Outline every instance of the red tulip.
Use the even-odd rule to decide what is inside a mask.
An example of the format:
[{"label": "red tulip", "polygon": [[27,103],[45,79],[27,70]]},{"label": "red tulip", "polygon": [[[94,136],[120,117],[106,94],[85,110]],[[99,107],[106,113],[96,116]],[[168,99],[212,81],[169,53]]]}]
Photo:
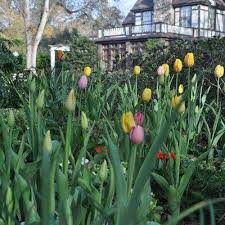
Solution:
[{"label": "red tulip", "polygon": [[105,148],[105,146],[99,146],[95,148],[96,153],[101,154]]},{"label": "red tulip", "polygon": [[170,155],[171,158],[173,158],[173,160],[176,160],[176,154],[173,152],[171,152]]},{"label": "red tulip", "polygon": [[163,151],[159,151],[158,153],[157,151],[156,158],[160,160],[165,160],[169,158],[169,155],[166,153],[161,152]]}]

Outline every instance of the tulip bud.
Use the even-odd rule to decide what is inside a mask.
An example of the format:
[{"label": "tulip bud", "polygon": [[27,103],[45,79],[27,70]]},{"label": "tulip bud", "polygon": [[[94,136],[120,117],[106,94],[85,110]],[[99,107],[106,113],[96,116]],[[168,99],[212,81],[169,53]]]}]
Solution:
[{"label": "tulip bud", "polygon": [[46,151],[50,153],[52,152],[52,144],[50,131],[46,131],[48,132],[45,134],[43,146],[44,151]]},{"label": "tulip bud", "polygon": [[137,112],[134,117],[136,124],[142,126],[144,120],[144,116],[141,112]]},{"label": "tulip bud", "polygon": [[225,83],[223,87],[223,91],[225,94]]},{"label": "tulip bud", "polygon": [[181,71],[183,67],[182,61],[180,59],[176,59],[173,67],[175,72],[177,73],[181,72]]},{"label": "tulip bud", "polygon": [[137,144],[141,143],[144,139],[144,131],[143,127],[142,127],[138,125],[139,126],[137,126],[133,128],[132,129],[130,133],[130,140],[133,142],[131,143]]},{"label": "tulip bud", "polygon": [[45,90],[42,90],[38,97],[36,101],[36,104],[38,109],[42,109],[44,105],[44,100]]},{"label": "tulip bud", "polygon": [[142,94],[142,100],[146,103],[147,103],[151,100],[152,96],[152,90],[149,88],[145,88]]},{"label": "tulip bud", "polygon": [[220,65],[217,65],[215,69],[215,70],[214,74],[216,78],[220,79],[224,74],[224,67]]},{"label": "tulip bud", "polygon": [[33,94],[35,92],[36,88],[36,84],[35,77],[31,82],[30,86],[30,90]]},{"label": "tulip bud", "polygon": [[107,180],[108,174],[107,162],[108,161],[104,160],[100,168],[99,172],[99,176],[102,182],[103,182]]},{"label": "tulip bud", "polygon": [[180,113],[184,113],[186,109],[185,106],[185,102],[182,102],[182,96],[174,96],[172,99],[172,107],[178,111]]},{"label": "tulip bud", "polygon": [[127,94],[128,94],[128,88],[126,83],[125,82],[124,89],[124,93]]},{"label": "tulip bud", "polygon": [[13,193],[11,188],[9,187],[7,188],[6,197],[6,204],[8,212],[10,215],[12,213],[14,204],[13,203]]},{"label": "tulip bud", "polygon": [[141,71],[141,67],[137,65],[136,65],[133,70],[133,74],[136,76],[140,75]]},{"label": "tulip bud", "polygon": [[14,128],[13,127],[15,123],[15,118],[14,114],[12,110],[10,110],[8,116],[8,124],[10,128]]},{"label": "tulip bud", "polygon": [[75,97],[74,90],[72,89],[69,94],[66,101],[65,105],[66,109],[70,112],[73,112],[75,109],[76,101]]},{"label": "tulip bud", "polygon": [[163,74],[166,76],[168,76],[170,71],[169,65],[167,64],[163,64],[162,66],[163,68],[165,73]]},{"label": "tulip bud", "polygon": [[83,130],[86,130],[88,127],[88,120],[86,115],[83,111],[81,114],[81,126]]},{"label": "tulip bud", "polygon": [[191,81],[192,83],[196,83],[195,82],[197,78],[197,75],[195,73]]},{"label": "tulip bud", "polygon": [[183,84],[180,84],[178,90],[179,94],[183,94],[184,90],[184,88]]},{"label": "tulip bud", "polygon": [[165,73],[164,68],[161,66],[159,66],[157,70],[158,77],[159,76],[163,76]]},{"label": "tulip bud", "polygon": [[91,68],[87,66],[88,67],[85,67],[83,72],[85,76],[89,77],[91,74],[92,73],[92,69]]},{"label": "tulip bud", "polygon": [[198,104],[195,108],[195,113],[198,114],[199,110]]},{"label": "tulip bud", "polygon": [[192,53],[187,53],[185,57],[184,62],[185,66],[190,68],[193,67],[194,63],[195,63],[194,60],[194,54]]},{"label": "tulip bud", "polygon": [[164,75],[160,76],[159,77],[159,84],[164,85],[165,81],[165,79]]}]

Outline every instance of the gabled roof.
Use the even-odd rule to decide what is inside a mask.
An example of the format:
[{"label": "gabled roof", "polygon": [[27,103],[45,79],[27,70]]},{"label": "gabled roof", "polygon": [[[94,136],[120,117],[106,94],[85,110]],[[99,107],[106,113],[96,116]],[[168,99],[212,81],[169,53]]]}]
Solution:
[{"label": "gabled roof", "polygon": [[124,20],[122,24],[124,25],[128,25],[136,23],[135,22],[135,13],[131,11],[130,11]]},{"label": "gabled roof", "polygon": [[225,9],[225,1],[223,0],[173,0],[173,6],[175,7],[184,6],[193,5],[197,5],[201,4],[199,5],[215,6],[218,8]]},{"label": "gabled roof", "polygon": [[[123,22],[123,25],[127,25],[134,24],[135,22],[135,12],[150,10],[153,10],[154,8],[154,1],[158,1],[156,0],[137,0],[137,1],[127,16]],[[199,5],[216,6],[216,8],[217,8],[225,10],[225,0],[173,0],[173,6],[176,7],[186,6],[195,5]]]},{"label": "gabled roof", "polygon": [[126,17],[123,22],[123,26],[124,25],[134,24],[135,22],[135,15],[134,13],[136,12],[149,10],[153,10],[154,4],[154,0],[137,0],[137,1]]},{"label": "gabled roof", "polygon": [[152,0],[137,0],[137,1],[131,10],[132,11],[137,11],[150,10],[148,9],[153,10],[154,5],[154,1]]}]

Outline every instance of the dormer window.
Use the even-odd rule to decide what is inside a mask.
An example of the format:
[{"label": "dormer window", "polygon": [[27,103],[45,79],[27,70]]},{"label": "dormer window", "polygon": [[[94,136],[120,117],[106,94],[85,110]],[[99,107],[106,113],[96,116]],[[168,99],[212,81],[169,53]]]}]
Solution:
[{"label": "dormer window", "polygon": [[190,6],[186,6],[188,7],[182,7],[180,10],[180,26],[183,27],[191,27],[192,23],[192,19],[191,21],[192,15],[192,7]]},{"label": "dormer window", "polygon": [[136,26],[143,25],[147,25],[152,23],[152,11],[147,11],[143,12],[135,13],[135,24]]}]

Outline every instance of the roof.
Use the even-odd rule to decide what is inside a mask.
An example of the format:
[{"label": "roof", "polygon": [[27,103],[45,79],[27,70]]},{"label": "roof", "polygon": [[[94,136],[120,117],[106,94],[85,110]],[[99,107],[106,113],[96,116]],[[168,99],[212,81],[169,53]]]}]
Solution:
[{"label": "roof", "polygon": [[148,9],[153,10],[154,5],[154,1],[152,0],[137,0],[137,1],[131,10],[132,11],[137,11],[150,10]]},{"label": "roof", "polygon": [[137,0],[137,1],[134,5],[130,12],[129,12],[127,16],[123,22],[123,26],[124,25],[134,24],[135,22],[135,14],[133,13],[138,12],[149,10],[153,10],[154,6],[154,0]]},{"label": "roof", "polygon": [[216,6],[218,8],[225,9],[225,1],[223,0],[173,0],[173,6],[177,7],[182,6],[195,5],[199,4],[211,6]]},{"label": "roof", "polygon": [[124,20],[122,24],[125,25],[134,24],[135,22],[135,16],[134,12],[130,11]]},{"label": "roof", "polygon": [[[135,22],[135,17],[134,13],[136,12],[149,10],[153,10],[154,8],[154,0],[138,0],[137,1],[123,22],[123,25],[127,25],[134,24]],[[176,7],[186,6],[193,5],[202,5],[215,6],[220,9],[224,9],[225,11],[225,0],[173,0],[173,6]],[[155,0],[156,1],[158,0]]]}]

